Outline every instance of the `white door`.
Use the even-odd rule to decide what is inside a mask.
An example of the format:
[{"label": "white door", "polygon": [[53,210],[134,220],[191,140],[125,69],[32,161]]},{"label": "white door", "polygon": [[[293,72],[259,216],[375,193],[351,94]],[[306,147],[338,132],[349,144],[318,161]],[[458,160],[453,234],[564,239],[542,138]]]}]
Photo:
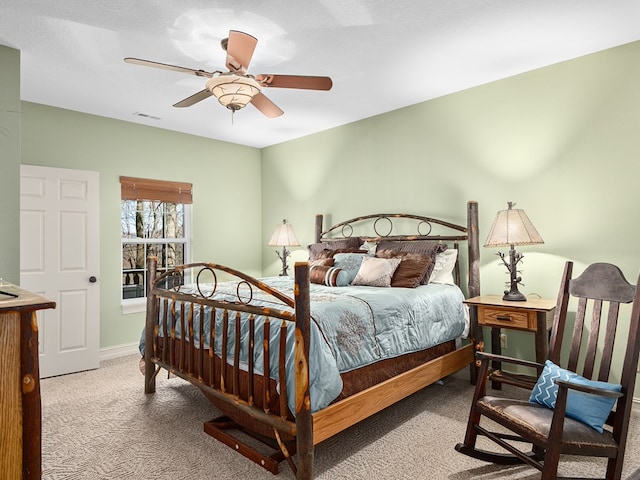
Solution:
[{"label": "white door", "polygon": [[100,305],[99,268],[99,172],[21,165],[21,202],[20,229],[20,286],[57,302],[55,310],[42,310],[38,312],[40,363],[41,378],[97,368],[99,362]]}]

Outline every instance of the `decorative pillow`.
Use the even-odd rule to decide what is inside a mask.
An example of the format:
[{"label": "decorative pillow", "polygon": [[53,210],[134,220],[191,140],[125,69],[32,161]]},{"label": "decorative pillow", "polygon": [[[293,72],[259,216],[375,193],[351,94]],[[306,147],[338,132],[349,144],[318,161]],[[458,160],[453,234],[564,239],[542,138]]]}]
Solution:
[{"label": "decorative pillow", "polygon": [[[378,243],[377,251],[384,250],[391,250],[415,253],[419,253],[431,256],[433,259],[434,264],[435,262],[436,253],[441,253],[447,249],[447,245],[438,241],[430,240],[392,241],[394,240],[383,240]],[[420,283],[423,284],[428,284],[433,269],[429,269],[423,278]]]},{"label": "decorative pillow", "polygon": [[334,256],[334,267],[339,268],[346,272],[347,272],[347,283],[351,284],[357,273],[364,257],[369,256],[365,253],[339,253]]},{"label": "decorative pillow", "polygon": [[342,239],[331,241],[327,241],[319,243],[308,245],[309,256],[309,260],[315,260],[320,252],[324,250],[335,250],[345,248],[353,248],[358,249],[362,243],[360,237],[351,237],[349,238]]},{"label": "decorative pillow", "polygon": [[334,260],[332,256],[331,257],[325,258],[319,258],[310,262],[310,267],[319,266],[323,266],[332,267],[334,264]]},{"label": "decorative pillow", "polygon": [[420,285],[421,280],[425,275],[428,269],[433,268],[433,262],[430,256],[418,253],[402,252],[387,250],[380,250],[376,256],[380,258],[397,258],[401,260],[393,275],[391,282],[391,287],[397,287],[414,288]]},{"label": "decorative pillow", "polygon": [[347,273],[341,269],[330,266],[311,266],[309,275],[311,284],[312,283],[335,287],[342,287],[348,285],[347,279],[348,281]]},{"label": "decorative pillow", "polygon": [[392,278],[394,273],[401,261],[399,258],[390,258],[390,259],[367,256],[362,259],[361,265],[355,278],[350,285],[356,285],[382,287],[390,287]]},{"label": "decorative pillow", "polygon": [[[621,392],[621,385],[587,379],[573,372],[564,369],[547,360],[540,376],[532,391],[529,401],[539,403],[552,409],[555,408],[559,388],[555,380],[563,380],[582,385],[600,388],[617,392]],[[569,390],[567,400],[566,415],[587,425],[602,433],[604,424],[615,403],[616,399],[611,397],[606,397]]]},{"label": "decorative pillow", "polygon": [[365,241],[360,247],[360,249],[366,251],[371,255],[375,255],[377,247],[377,243],[373,241]]},{"label": "decorative pillow", "polygon": [[458,254],[458,249],[448,249],[444,251],[436,254],[434,267],[429,280],[429,283],[451,284],[452,285],[456,283],[453,277],[453,270],[455,266]]}]

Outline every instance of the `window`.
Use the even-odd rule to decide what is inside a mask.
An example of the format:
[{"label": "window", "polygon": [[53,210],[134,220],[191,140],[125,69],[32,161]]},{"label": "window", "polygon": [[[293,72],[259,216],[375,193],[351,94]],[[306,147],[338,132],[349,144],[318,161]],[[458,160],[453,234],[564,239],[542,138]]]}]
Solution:
[{"label": "window", "polygon": [[122,255],[121,296],[123,307],[128,311],[143,311],[147,285],[146,259],[150,254],[158,257],[158,274],[189,261],[189,245],[190,231],[189,227],[190,205],[192,201],[191,184],[186,183],[170,182],[124,177],[120,177],[121,187],[121,243]]}]

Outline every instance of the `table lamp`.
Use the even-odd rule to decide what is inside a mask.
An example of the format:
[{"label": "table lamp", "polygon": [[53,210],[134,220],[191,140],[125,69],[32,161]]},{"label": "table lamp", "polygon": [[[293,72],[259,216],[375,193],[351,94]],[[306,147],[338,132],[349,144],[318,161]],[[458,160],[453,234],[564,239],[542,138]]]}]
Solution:
[{"label": "table lamp", "polygon": [[294,232],[292,225],[288,224],[285,218],[276,228],[268,244],[270,246],[281,246],[283,252],[275,251],[282,262],[282,270],[279,276],[284,276],[288,275],[287,271],[288,267],[287,262],[287,258],[290,254],[286,247],[293,246],[299,246],[299,243]]},{"label": "table lamp", "polygon": [[497,252],[510,274],[510,289],[505,291],[502,299],[506,301],[526,301],[526,297],[518,290],[518,283],[521,283],[521,278],[518,274],[517,265],[522,259],[523,255],[515,250],[515,246],[543,244],[543,240],[524,211],[520,209],[514,209],[515,202],[508,202],[508,209],[498,212],[485,243],[484,247],[498,247],[509,246],[509,262],[505,258],[506,254],[502,252]]}]

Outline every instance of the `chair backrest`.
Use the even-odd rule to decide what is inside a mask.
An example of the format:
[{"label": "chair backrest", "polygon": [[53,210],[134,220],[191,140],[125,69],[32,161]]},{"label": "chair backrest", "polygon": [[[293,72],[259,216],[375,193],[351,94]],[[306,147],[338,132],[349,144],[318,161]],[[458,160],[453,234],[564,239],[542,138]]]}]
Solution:
[{"label": "chair backrest", "polygon": [[[616,408],[615,419],[610,418],[616,425],[624,418],[628,418],[630,412],[640,349],[640,290],[626,280],[621,270],[614,265],[606,263],[595,263],[587,267],[583,273],[575,279],[571,279],[573,262],[567,262],[562,279],[551,336],[549,355],[550,360],[560,365],[563,338],[567,321],[568,304],[571,297],[577,298],[577,307],[567,364],[565,368],[593,380],[612,381],[612,359],[614,352],[625,352],[621,369],[615,373],[615,381],[621,383],[623,393],[630,393],[619,400]],[[618,321],[621,304],[633,303],[629,321]]]}]

